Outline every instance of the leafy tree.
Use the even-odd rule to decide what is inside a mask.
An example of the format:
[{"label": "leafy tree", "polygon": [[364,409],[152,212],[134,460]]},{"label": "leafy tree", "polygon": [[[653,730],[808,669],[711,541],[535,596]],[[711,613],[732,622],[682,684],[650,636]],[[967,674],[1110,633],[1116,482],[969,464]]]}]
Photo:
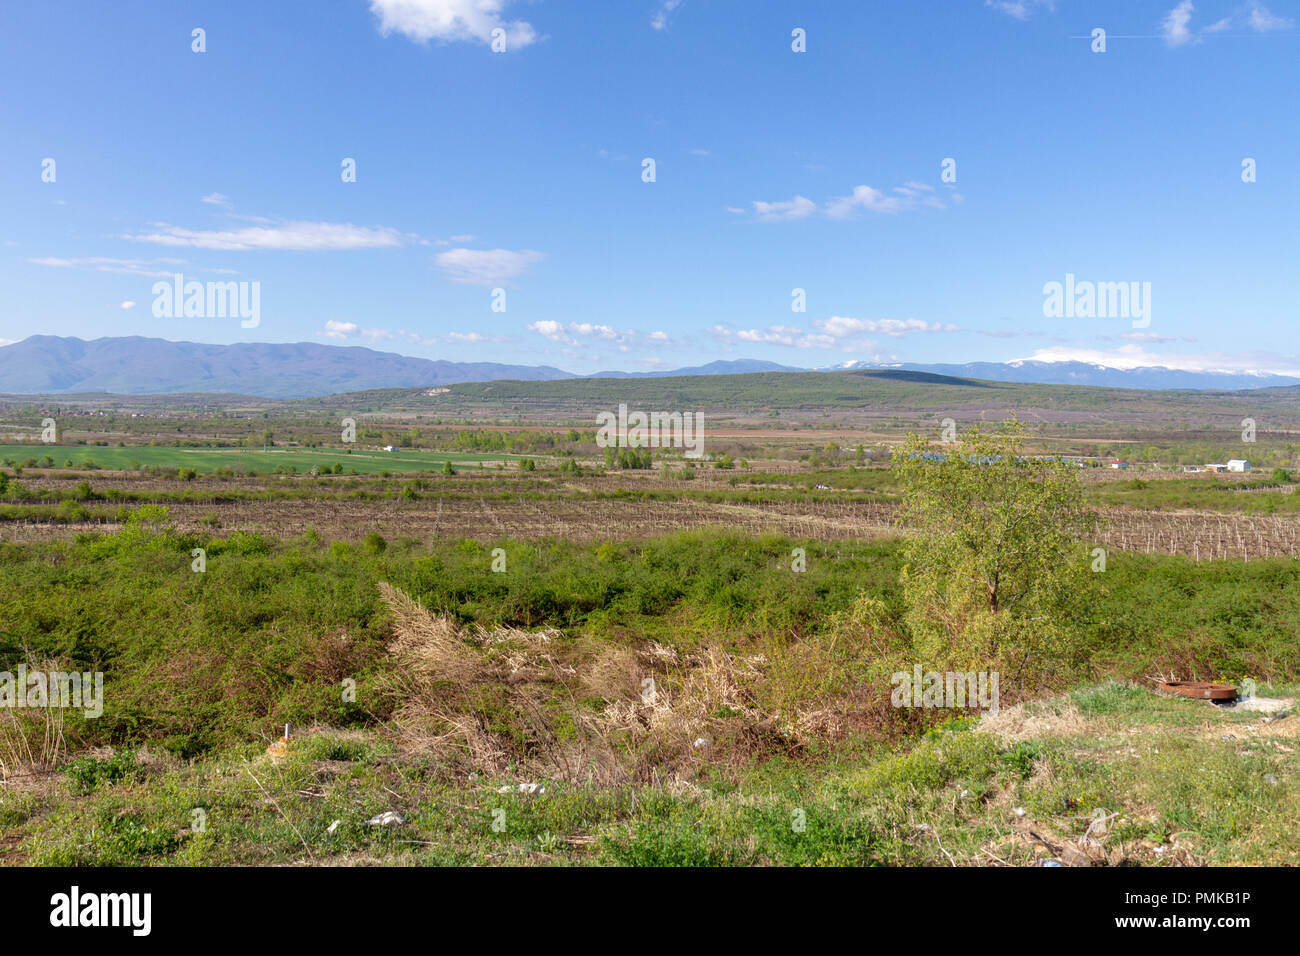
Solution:
[{"label": "leafy tree", "polygon": [[902,519],[912,532],[904,547],[903,582],[907,621],[920,662],[929,670],[1000,670],[1004,687],[1025,691],[1071,655],[1084,598],[1092,580],[1089,557],[1080,540],[1093,528],[1094,516],[1085,506],[1077,473],[1061,461],[1023,455],[1024,429],[1013,419],[990,433],[973,427],[956,443],[936,445],[914,434],[893,454],[893,464],[904,485]]}]

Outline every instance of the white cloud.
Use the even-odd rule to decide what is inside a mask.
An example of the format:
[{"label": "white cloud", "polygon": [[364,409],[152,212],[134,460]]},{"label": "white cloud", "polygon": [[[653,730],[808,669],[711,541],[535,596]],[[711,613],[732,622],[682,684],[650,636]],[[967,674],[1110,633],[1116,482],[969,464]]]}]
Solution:
[{"label": "white cloud", "polygon": [[985,5],[1014,18],[1022,20],[1028,19],[1034,9],[1038,7],[1045,7],[1050,11],[1054,11],[1055,7],[1054,0],[986,0]]},{"label": "white cloud", "polygon": [[[815,202],[801,195],[787,201],[773,202],[753,201],[755,216],[760,221],[772,222],[802,219],[821,213],[832,219],[847,219],[862,210],[885,214],[893,214],[921,207],[943,209],[946,205],[930,185],[915,181],[909,181],[888,193],[867,185],[856,185],[848,195],[833,197],[820,210]],[[738,212],[734,207],[724,207],[730,212]],[[953,201],[960,201],[960,197],[954,194]]]},{"label": "white cloud", "polygon": [[214,192],[202,197],[200,201],[209,204],[218,205],[229,208],[231,205],[229,198],[222,194]]},{"label": "white cloud", "polygon": [[349,322],[342,322],[335,320],[327,320],[325,327],[319,334],[329,338],[343,339],[358,334],[359,328],[355,323]]},{"label": "white cloud", "polygon": [[432,39],[444,42],[478,42],[490,45],[494,29],[505,30],[506,52],[520,49],[536,41],[539,37],[531,24],[521,20],[505,21],[500,14],[509,0],[370,0],[370,10],[379,19],[379,31],[384,37],[396,31],[417,42],[425,43]]},{"label": "white cloud", "polygon": [[372,344],[384,341],[402,340],[414,345],[427,346],[439,344],[438,338],[426,338],[417,333],[404,330],[392,330],[380,328],[363,328],[352,322],[333,320],[327,320],[324,328],[315,333],[322,337],[342,340],[350,338],[359,337],[367,340]]},{"label": "white cloud", "polygon": [[[581,345],[580,338],[593,339],[616,344],[620,351],[628,351],[632,343],[642,337],[636,330],[619,330],[607,325],[579,322],[562,323],[554,320],[544,320],[529,324],[528,329],[552,341],[572,346]],[[663,332],[644,337],[649,341],[659,344],[672,343]]]},{"label": "white cloud", "polygon": [[770,202],[754,201],[753,205],[757,218],[762,221],[785,221],[805,218],[813,214],[817,208],[815,203],[803,196],[797,195],[793,199],[786,201]]},{"label": "white cloud", "polygon": [[1256,374],[1273,374],[1300,377],[1300,356],[1288,356],[1261,352],[1239,353],[1168,354],[1151,352],[1137,343],[1110,350],[1057,346],[1039,349],[1027,358],[1014,361],[1080,362],[1124,370],[1146,367],[1163,367],[1178,370],[1200,372],[1226,372]]},{"label": "white cloud", "polygon": [[0,338],[0,347],[15,344],[15,340]]},{"label": "white cloud", "polygon": [[[1192,0],[1181,0],[1161,21],[1160,30],[1169,46],[1176,47],[1200,41],[1204,36],[1222,33],[1232,27],[1235,16],[1224,17],[1197,31],[1192,28],[1191,21],[1195,9]],[[1244,25],[1259,33],[1292,29],[1295,20],[1276,16],[1256,0],[1250,0],[1249,13],[1244,16]]]},{"label": "white cloud", "polygon": [[134,301],[129,300],[125,300],[120,303],[120,308],[123,310],[129,310],[135,307],[137,303]]},{"label": "white cloud", "polygon": [[748,344],[777,345],[793,348],[830,348],[836,344],[834,337],[827,334],[815,334],[796,327],[778,325],[770,326],[764,329],[733,329],[720,325],[715,325],[709,332],[716,339],[727,344],[743,343]]},{"label": "white cloud", "polygon": [[1275,16],[1265,7],[1258,3],[1253,3],[1248,21],[1251,27],[1258,32],[1266,32],[1290,29],[1294,24],[1294,20]]},{"label": "white cloud", "polygon": [[363,227],[350,224],[319,222],[286,222],[270,226],[255,226],[229,230],[191,230],[160,223],[156,232],[121,237],[129,240],[170,246],[202,248],[229,251],[268,250],[289,251],[328,251],[379,248],[403,245],[403,235],[390,227]]},{"label": "white cloud", "polygon": [[595,325],[588,323],[570,323],[569,328],[576,334],[610,340],[616,340],[621,335],[611,327],[603,325]]},{"label": "white cloud", "polygon": [[912,319],[861,319],[838,316],[813,321],[811,330],[792,326],[774,325],[764,328],[736,329],[717,324],[708,332],[713,338],[730,345],[740,344],[775,345],[792,348],[833,349],[856,352],[875,348],[877,343],[865,336],[880,335],[897,338],[914,333],[936,333],[962,331],[956,325]]},{"label": "white cloud", "polygon": [[812,325],[821,331],[837,339],[866,334],[880,334],[895,338],[916,332],[955,332],[961,330],[956,325],[925,321],[912,318],[903,320],[891,319],[860,319],[848,317],[833,316],[829,319],[815,320]]},{"label": "white cloud", "polygon": [[531,266],[543,260],[544,254],[531,250],[514,251],[505,249],[477,250],[459,248],[436,254],[435,261],[437,265],[451,281],[459,283],[492,286],[499,285],[522,274]]},{"label": "white cloud", "polygon": [[685,0],[662,0],[661,4],[651,21],[651,25],[656,31],[661,31],[667,28],[669,19],[671,15]]},{"label": "white cloud", "polygon": [[553,320],[542,320],[526,326],[528,330],[535,332],[552,341],[575,346],[579,343],[566,333],[563,324]]},{"label": "white cloud", "polygon": [[1194,10],[1192,0],[1181,0],[1166,16],[1159,26],[1168,46],[1180,46],[1189,42],[1192,38],[1192,34],[1189,28],[1190,19]]},{"label": "white cloud", "polygon": [[831,199],[827,204],[826,211],[831,218],[846,218],[859,208],[885,213],[895,213],[905,208],[905,200],[887,195],[869,186],[859,185],[853,189],[850,195]]}]

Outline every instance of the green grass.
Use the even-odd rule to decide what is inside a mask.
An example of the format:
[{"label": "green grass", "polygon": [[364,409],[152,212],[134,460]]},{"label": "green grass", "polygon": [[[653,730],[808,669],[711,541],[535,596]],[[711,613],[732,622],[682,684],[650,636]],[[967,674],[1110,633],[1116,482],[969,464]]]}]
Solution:
[{"label": "green grass", "polygon": [[[779,760],[690,786],[588,786],[547,781],[541,795],[520,795],[512,775],[452,781],[427,759],[394,751],[376,731],[318,731],[292,742],[286,761],[274,765],[254,746],[232,747],[191,763],[154,756],[92,788],[0,793],[0,839],[16,861],[46,865],[197,865],[367,862],[418,865],[938,865],[1029,864],[1055,855],[1024,835],[1029,828],[1061,844],[1081,837],[1096,813],[1117,815],[1105,848],[1118,860],[1149,865],[1180,863],[1295,865],[1300,855],[1300,758],[1259,740],[1221,741],[1219,730],[1248,737],[1252,718],[1118,684],[1081,688],[1072,700],[1124,699],[1125,707],[1086,714],[1088,725],[1007,742],[963,724],[891,750],[845,758]],[[1071,713],[1068,696],[1033,705],[1050,719]],[[396,827],[368,827],[364,821],[391,809],[405,820]],[[1217,725],[1214,734],[1190,733],[1209,722]]]}]

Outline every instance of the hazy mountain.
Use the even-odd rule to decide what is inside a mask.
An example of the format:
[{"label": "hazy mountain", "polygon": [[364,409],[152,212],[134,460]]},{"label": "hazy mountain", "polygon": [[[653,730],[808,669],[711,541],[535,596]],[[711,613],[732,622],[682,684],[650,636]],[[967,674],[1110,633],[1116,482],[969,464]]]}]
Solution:
[{"label": "hazy mountain", "polygon": [[1125,370],[1078,362],[1017,361],[1009,363],[975,362],[963,364],[923,364],[907,363],[886,366],[872,363],[855,362],[836,367],[864,369],[893,368],[959,377],[1011,382],[1045,384],[1064,384],[1159,390],[1180,389],[1205,390],[1235,390],[1300,384],[1300,378],[1268,374],[1184,371],[1160,367],[1143,367]]},{"label": "hazy mountain", "polygon": [[518,366],[493,363],[465,363],[409,357],[367,348],[301,343],[288,344],[246,343],[219,345],[169,341],[135,336],[89,340],[51,336],[33,336],[0,349],[0,393],[109,392],[123,394],[160,394],[184,392],[225,392],[276,398],[308,397],[368,389],[434,386],[495,379],[548,380],[573,377],[569,372],[547,366]]},{"label": "hazy mountain", "polygon": [[[161,394],[191,392],[224,392],[276,398],[309,397],[379,388],[414,388],[506,379],[529,381],[565,379],[580,377],[559,368],[422,359],[367,348],[305,343],[286,344],[256,343],[213,345],[134,336],[91,340],[41,335],[0,348],[0,394],[103,392],[122,394]],[[654,372],[601,372],[597,377],[641,378],[680,375],[730,374],[761,371],[798,371],[772,362],[750,360],[716,361],[700,367]]]},{"label": "hazy mountain", "polygon": [[[546,381],[577,378],[639,378],[804,371],[768,361],[741,359],[655,372],[606,371],[582,377],[555,367],[422,359],[362,347],[299,343],[245,343],[218,345],[171,341],[135,336],[90,340],[41,335],[0,348],[0,394],[95,392],[130,394],[222,392],[277,398],[310,397],[376,388],[416,388],[495,380]],[[1070,384],[1148,389],[1231,390],[1300,384],[1300,378],[1261,374],[1181,371],[1160,367],[1121,370],[1084,363],[1021,361],[1012,363],[902,364],[847,363],[835,368],[890,370],[972,379],[1044,384]]]}]

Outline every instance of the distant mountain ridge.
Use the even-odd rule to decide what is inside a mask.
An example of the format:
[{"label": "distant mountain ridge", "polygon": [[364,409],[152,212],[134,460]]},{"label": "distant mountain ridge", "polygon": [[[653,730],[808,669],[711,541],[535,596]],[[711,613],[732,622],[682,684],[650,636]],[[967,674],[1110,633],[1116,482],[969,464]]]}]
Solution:
[{"label": "distant mountain ridge", "polygon": [[[363,347],[302,343],[241,343],[222,345],[182,342],[136,336],[94,339],[38,335],[0,348],[0,394],[47,394],[101,392],[124,394],[231,393],[267,398],[303,398],[370,389],[434,387],[493,380],[547,381],[582,378],[630,379],[686,376],[808,371],[767,361],[749,359],[725,360],[674,370],[643,372],[606,371],[583,377],[555,367],[423,359]],[[1266,374],[1182,371],[1160,367],[1123,370],[1075,362],[1018,361],[1009,363],[919,364],[846,363],[833,369],[895,370],[970,379],[1043,384],[1070,384],[1145,389],[1233,390],[1300,384],[1300,378]]]},{"label": "distant mountain ridge", "polygon": [[582,377],[555,367],[512,365],[488,362],[457,362],[418,358],[356,346],[340,346],[311,343],[241,343],[222,345],[182,342],[136,336],[84,340],[73,337],[38,335],[0,348],[0,394],[52,394],[86,392],[126,394],[232,393],[267,398],[301,398],[372,389],[436,387],[469,382],[501,380],[544,381],[585,377],[639,378],[679,375],[735,374],[762,371],[800,371],[777,363],[755,360],[718,361],[692,368],[653,372],[604,372]]},{"label": "distant mountain ridge", "polygon": [[956,377],[1020,383],[1079,385],[1156,390],[1239,390],[1300,384],[1300,378],[1265,373],[1188,371],[1158,366],[1123,369],[1078,362],[1050,362],[1024,360],[1006,363],[976,362],[961,364],[928,364],[906,363],[891,365],[862,362],[846,363],[836,369],[880,369],[891,368]]},{"label": "distant mountain ridge", "polygon": [[268,398],[297,398],[371,389],[434,386],[507,378],[533,381],[576,377],[570,373],[548,366],[521,366],[492,363],[465,363],[409,357],[366,348],[305,343],[245,343],[218,345],[171,341],[137,336],[88,340],[51,336],[33,336],[0,349],[0,393],[37,393],[106,392],[124,394],[161,394],[191,392],[225,392]]}]

